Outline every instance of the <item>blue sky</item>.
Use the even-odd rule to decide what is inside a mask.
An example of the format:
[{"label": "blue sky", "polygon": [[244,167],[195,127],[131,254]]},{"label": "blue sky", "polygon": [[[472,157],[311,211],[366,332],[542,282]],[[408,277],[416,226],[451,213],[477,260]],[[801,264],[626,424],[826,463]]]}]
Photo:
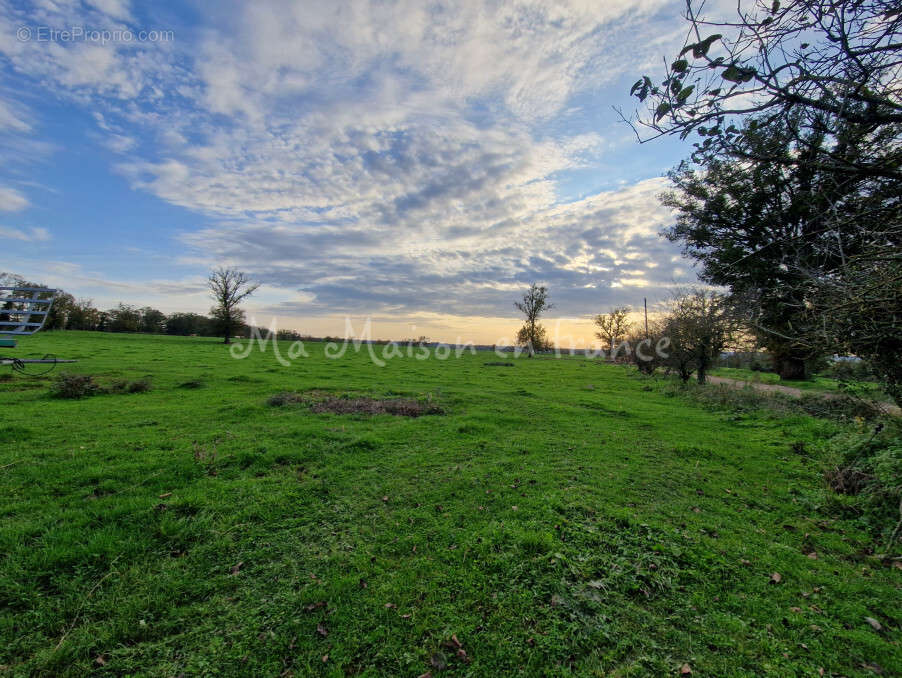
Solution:
[{"label": "blue sky", "polygon": [[382,336],[425,334],[437,339],[494,341],[517,330],[512,300],[533,280],[549,285],[557,317],[572,335],[591,336],[589,316],[615,304],[661,300],[671,285],[692,280],[691,267],[658,233],[671,218],[655,198],[667,185],[661,175],[687,153],[687,146],[670,139],[640,146],[611,107],[632,108],[627,89],[637,76],[656,68],[683,40],[682,3],[671,0],[528,2],[218,2],[130,4],[127,0],[0,2],[0,245],[0,267],[111,306],[120,300],[172,310],[208,310],[203,277],[214,264],[236,265],[264,284],[246,308],[256,320],[318,333],[343,333],[345,317],[373,317]]}]

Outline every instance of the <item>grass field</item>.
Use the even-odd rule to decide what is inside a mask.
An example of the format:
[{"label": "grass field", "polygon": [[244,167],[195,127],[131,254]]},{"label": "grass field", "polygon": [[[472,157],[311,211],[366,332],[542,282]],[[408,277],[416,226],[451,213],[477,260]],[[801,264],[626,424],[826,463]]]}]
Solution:
[{"label": "grass field", "polygon": [[[51,353],[80,360],[72,370],[96,375],[101,383],[150,377],[151,391],[67,400],[49,398],[50,380],[11,379],[0,382],[0,675],[267,676],[681,676],[735,676],[902,675],[902,573],[870,557],[871,540],[824,488],[818,442],[836,431],[836,424],[804,417],[781,419],[708,411],[662,392],[626,369],[581,359],[511,359],[513,366],[486,366],[499,359],[488,352],[445,361],[396,358],[377,368],[364,352],[326,360],[321,343],[308,345],[311,356],[283,368],[268,351],[236,361],[214,340],[85,333],[44,333],[22,341],[16,355]],[[271,407],[268,397],[283,392],[414,398],[445,410],[417,418],[316,413],[304,402]]]}]

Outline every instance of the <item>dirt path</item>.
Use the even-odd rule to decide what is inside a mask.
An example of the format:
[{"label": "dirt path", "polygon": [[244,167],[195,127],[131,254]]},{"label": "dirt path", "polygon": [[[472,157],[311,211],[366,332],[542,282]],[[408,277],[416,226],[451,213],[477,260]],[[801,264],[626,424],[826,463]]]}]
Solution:
[{"label": "dirt path", "polygon": [[[707,376],[708,383],[732,386],[743,387],[749,385],[756,390],[781,393],[794,397],[800,397],[804,394],[809,393],[818,395],[828,398],[836,397],[837,394],[826,392],[821,392],[803,391],[802,389],[776,384],[771,384],[713,376]],[[886,403],[881,403],[881,408],[886,412],[895,416],[902,416],[902,409],[892,404]]]}]

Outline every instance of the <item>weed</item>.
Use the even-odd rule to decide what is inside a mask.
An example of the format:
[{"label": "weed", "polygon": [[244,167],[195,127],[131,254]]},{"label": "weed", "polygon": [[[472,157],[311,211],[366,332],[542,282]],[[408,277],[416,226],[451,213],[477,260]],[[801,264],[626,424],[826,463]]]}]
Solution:
[{"label": "weed", "polygon": [[103,391],[101,388],[94,380],[93,375],[83,374],[78,374],[62,373],[56,379],[51,388],[51,393],[52,397],[63,399],[79,399],[95,395]]}]

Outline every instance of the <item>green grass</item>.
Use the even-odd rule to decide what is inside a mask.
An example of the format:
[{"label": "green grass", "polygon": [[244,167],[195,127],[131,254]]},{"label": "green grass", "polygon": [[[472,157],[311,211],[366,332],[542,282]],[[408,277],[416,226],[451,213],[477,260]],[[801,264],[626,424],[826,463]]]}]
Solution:
[{"label": "green grass", "polygon": [[[16,355],[51,353],[80,360],[77,371],[96,375],[101,384],[150,377],[150,392],[103,394],[80,400],[51,399],[48,380],[0,380],[0,675],[313,676],[652,676],[677,675],[685,662],[696,676],[874,675],[867,665],[879,665],[887,676],[902,674],[902,573],[869,556],[872,543],[855,515],[840,512],[823,486],[817,444],[837,426],[805,417],[783,419],[712,412],[654,389],[626,369],[581,359],[512,359],[513,367],[485,366],[492,353],[449,360],[397,358],[378,368],[363,353],[327,360],[320,344],[307,345],[313,356],[282,368],[268,351],[235,361],[213,340],[77,333],[45,333],[22,341]],[[315,414],[302,402],[270,407],[270,395],[309,392],[430,400],[446,413],[416,418]]]}]

